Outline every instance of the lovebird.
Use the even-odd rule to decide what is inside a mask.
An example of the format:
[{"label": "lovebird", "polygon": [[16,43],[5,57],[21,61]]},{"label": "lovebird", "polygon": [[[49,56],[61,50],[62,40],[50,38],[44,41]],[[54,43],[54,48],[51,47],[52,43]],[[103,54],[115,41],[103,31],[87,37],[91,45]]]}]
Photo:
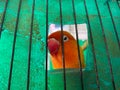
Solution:
[{"label": "lovebird", "polygon": [[[63,31],[63,36],[64,48],[64,52],[65,68],[84,68],[85,68],[85,62],[83,52],[86,48],[87,46],[87,41],[84,45],[83,43],[83,46],[80,46],[80,51],[81,65],[82,63],[81,67],[80,66],[80,62],[78,58],[78,53],[77,42],[73,36],[68,32],[67,31]],[[54,69],[62,69],[63,67],[62,52],[61,36],[61,31],[57,31],[52,33],[48,36],[47,42],[48,44],[48,48],[50,55],[51,61]]]}]

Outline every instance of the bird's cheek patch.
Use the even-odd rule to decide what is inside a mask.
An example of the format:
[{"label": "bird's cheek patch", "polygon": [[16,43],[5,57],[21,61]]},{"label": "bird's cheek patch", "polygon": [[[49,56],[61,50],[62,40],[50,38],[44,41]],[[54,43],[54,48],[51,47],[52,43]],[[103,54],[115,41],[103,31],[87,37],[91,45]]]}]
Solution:
[{"label": "bird's cheek patch", "polygon": [[50,53],[53,54],[57,54],[59,47],[59,43],[56,39],[52,38],[48,40],[48,48]]}]

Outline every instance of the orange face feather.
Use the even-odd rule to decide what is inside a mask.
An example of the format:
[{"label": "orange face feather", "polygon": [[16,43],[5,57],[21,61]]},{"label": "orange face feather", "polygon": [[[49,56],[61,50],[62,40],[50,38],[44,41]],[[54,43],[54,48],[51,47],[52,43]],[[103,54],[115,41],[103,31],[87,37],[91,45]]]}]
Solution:
[{"label": "orange face feather", "polygon": [[[69,33],[65,31],[63,31],[63,35],[64,47],[64,52],[65,64],[65,68],[80,68],[80,62],[79,64],[78,54],[77,43],[73,36]],[[61,38],[61,31],[56,31],[58,32],[55,32],[49,35],[48,38],[48,47],[50,54],[52,62],[53,68],[55,69],[59,69],[63,68],[62,53]],[[82,67],[83,69],[85,66],[85,65],[83,53],[83,50],[80,46],[80,55]]]}]

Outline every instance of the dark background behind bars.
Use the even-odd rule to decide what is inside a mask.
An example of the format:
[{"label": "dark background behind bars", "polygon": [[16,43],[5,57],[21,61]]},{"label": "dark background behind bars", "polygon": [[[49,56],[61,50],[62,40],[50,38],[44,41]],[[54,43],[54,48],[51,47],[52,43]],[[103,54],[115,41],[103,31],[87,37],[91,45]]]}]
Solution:
[{"label": "dark background behind bars", "polygon": [[[85,90],[100,90],[98,89],[107,90],[119,90],[120,88],[120,47],[120,1],[110,0],[17,0],[0,0],[0,59],[0,90],[24,90],[28,89],[33,90],[39,90],[37,89],[43,90],[47,89],[52,90]],[[87,66],[85,72],[80,69],[72,70],[65,70],[67,69],[59,70],[55,70],[49,71],[47,70],[48,66],[47,64],[48,60],[46,44],[48,32],[48,25],[52,23],[61,25],[61,29],[63,32],[63,24],[75,24],[76,32],[77,37],[77,24],[86,23],[88,28],[89,42],[87,58],[86,64]],[[63,57],[64,55],[64,46],[63,49]],[[62,60],[64,61],[64,56]]]}]

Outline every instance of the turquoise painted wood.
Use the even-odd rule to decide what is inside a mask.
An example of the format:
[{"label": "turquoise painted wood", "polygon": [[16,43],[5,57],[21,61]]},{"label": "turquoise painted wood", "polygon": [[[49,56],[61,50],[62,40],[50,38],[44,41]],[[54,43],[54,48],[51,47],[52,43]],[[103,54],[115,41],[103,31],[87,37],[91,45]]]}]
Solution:
[{"label": "turquoise painted wood", "polygon": [[[34,22],[33,25],[32,47],[31,56],[31,61],[30,66],[31,64],[30,73],[30,90],[45,90],[45,76],[46,44],[45,39],[46,41],[46,0],[35,0]],[[26,90],[27,84],[28,55],[30,31],[30,27],[32,11],[32,5],[33,1],[31,0],[22,0],[22,4],[20,12],[20,16],[16,41],[14,58],[12,75],[11,84],[11,90]],[[86,5],[87,7],[90,24],[91,29],[93,37],[93,43],[95,47],[95,55],[97,62],[99,82],[100,82],[100,89],[103,90],[113,90],[113,88],[111,78],[110,67],[108,63],[108,58],[107,56],[105,44],[100,23],[100,20],[98,16],[98,11],[94,0],[86,0]],[[1,35],[0,42],[0,90],[7,90],[8,86],[8,81],[10,69],[10,65],[12,52],[12,48],[15,28],[17,13],[19,1],[15,0],[8,0],[8,5],[3,26],[2,37]],[[117,40],[110,14],[107,5],[104,0],[97,0],[98,6],[100,13],[105,34],[107,42],[108,50],[110,57],[110,58],[112,65],[113,73],[116,89],[116,90],[120,90],[120,72],[119,74],[120,68],[120,49]],[[96,78],[96,74],[94,65],[94,61],[92,48],[92,44],[90,40],[91,37],[89,27],[88,28],[89,40],[89,45],[87,49],[86,68],[83,72],[83,82],[85,90],[97,90]],[[49,70],[48,73],[48,89],[51,90],[64,90],[63,71],[64,70]],[[66,80],[67,90],[82,90],[81,88],[80,73],[78,69],[70,69],[66,70]],[[60,15],[59,0],[49,0],[48,13],[48,23],[51,24],[51,23],[60,24]],[[61,0],[62,2],[63,24],[74,24],[74,21],[72,5],[72,0]],[[87,27],[88,25],[88,21],[86,15],[85,7],[84,4],[84,0],[74,0],[77,19],[77,23],[79,24],[83,23],[87,23]],[[120,9],[117,3],[113,0],[114,1],[110,0],[109,3],[110,9],[112,13],[113,18],[117,32],[119,40],[120,40]],[[6,0],[0,0],[0,24],[1,22],[3,13]]]}]

